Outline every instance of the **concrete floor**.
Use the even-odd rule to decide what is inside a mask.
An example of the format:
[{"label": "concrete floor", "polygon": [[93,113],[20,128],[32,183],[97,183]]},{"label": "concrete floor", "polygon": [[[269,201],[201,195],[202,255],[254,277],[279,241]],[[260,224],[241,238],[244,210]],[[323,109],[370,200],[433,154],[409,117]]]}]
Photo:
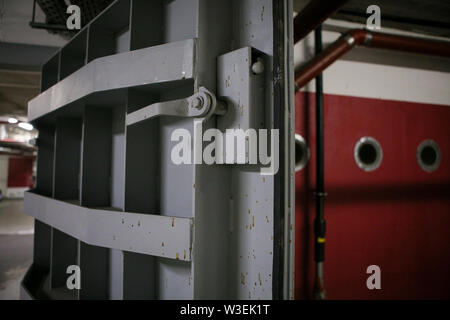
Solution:
[{"label": "concrete floor", "polygon": [[4,200],[0,202],[0,300],[12,300],[19,299],[19,287],[25,273],[32,262],[33,240],[33,235],[34,219],[24,214],[23,209],[23,200]]}]

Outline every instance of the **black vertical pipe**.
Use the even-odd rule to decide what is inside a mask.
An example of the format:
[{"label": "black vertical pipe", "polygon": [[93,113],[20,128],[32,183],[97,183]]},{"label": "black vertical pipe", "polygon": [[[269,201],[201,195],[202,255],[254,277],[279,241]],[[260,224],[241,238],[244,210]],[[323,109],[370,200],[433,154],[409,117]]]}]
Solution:
[{"label": "black vertical pipe", "polygon": [[[324,187],[324,132],[323,128],[324,128],[323,120],[324,116],[323,112],[323,75],[321,72],[316,78],[316,96],[315,94],[316,102],[316,130],[317,138],[316,136],[317,150],[317,191],[322,191],[323,193]],[[315,55],[321,54],[322,50],[322,31],[320,25],[315,32]]]},{"label": "black vertical pipe", "polygon": [[[324,199],[325,195],[324,178],[324,112],[323,89],[323,78],[321,73],[316,78],[316,163],[316,215],[314,224],[315,236],[315,251],[316,273],[316,278],[314,291],[314,296],[317,298],[324,298],[325,292],[323,285],[323,264],[325,256],[325,238],[326,224],[324,216]],[[315,31],[315,54],[318,55],[322,50],[322,29],[320,25]]]}]

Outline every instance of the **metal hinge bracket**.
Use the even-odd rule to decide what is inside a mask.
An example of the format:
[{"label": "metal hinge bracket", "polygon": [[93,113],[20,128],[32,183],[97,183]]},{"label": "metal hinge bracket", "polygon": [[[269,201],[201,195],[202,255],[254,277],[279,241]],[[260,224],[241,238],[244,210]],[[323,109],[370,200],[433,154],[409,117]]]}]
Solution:
[{"label": "metal hinge bracket", "polygon": [[204,118],[205,120],[209,118],[213,115],[224,115],[227,110],[227,106],[225,102],[217,100],[216,96],[211,92],[202,86],[197,93],[187,98],[157,103],[147,106],[127,115],[126,118],[126,125],[129,126],[161,116],[169,116],[191,118]]}]

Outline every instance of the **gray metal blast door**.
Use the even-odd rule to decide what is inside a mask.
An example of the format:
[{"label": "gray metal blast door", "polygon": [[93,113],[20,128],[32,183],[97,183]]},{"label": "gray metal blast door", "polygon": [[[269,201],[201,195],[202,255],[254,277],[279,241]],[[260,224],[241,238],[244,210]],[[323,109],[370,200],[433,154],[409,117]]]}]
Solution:
[{"label": "gray metal blast door", "polygon": [[[292,1],[264,0],[117,0],[82,30],[43,66],[42,93],[29,102],[29,120],[39,129],[37,186],[25,195],[25,211],[35,218],[34,260],[21,286],[22,299],[258,299],[292,298],[293,207],[293,140]],[[239,158],[238,141],[236,145],[236,158],[210,163],[203,155],[211,141],[216,141],[215,158],[222,149],[225,158],[231,153],[225,143],[220,147],[217,132],[253,130],[261,144],[260,134],[268,131],[267,150],[280,156],[276,174],[264,174],[267,163],[260,163],[262,146],[258,144],[257,163],[250,142],[256,137],[246,134],[243,161]],[[189,134],[193,141],[186,142],[190,152],[177,152],[182,134]],[[206,132],[216,132],[206,141]],[[71,288],[79,279],[81,288]],[[69,266],[79,267],[80,274]]]}]

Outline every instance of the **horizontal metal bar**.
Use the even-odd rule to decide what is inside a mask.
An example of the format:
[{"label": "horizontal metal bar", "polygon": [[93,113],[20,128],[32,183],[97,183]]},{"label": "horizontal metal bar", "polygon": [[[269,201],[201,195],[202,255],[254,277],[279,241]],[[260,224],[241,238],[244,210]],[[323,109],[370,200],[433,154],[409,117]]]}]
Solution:
[{"label": "horizontal metal bar", "polygon": [[32,121],[48,113],[71,103],[81,100],[94,93],[123,89],[141,86],[157,85],[194,78],[195,48],[195,39],[190,39],[128,52],[96,59],[53,86],[29,102],[28,107],[28,119]]},{"label": "horizontal metal bar", "polygon": [[26,192],[24,199],[24,209],[27,214],[44,223],[86,243],[97,246],[116,249],[184,261],[191,261],[191,230],[194,221],[190,218],[169,217],[157,215],[129,213],[110,209],[95,209],[83,207],[71,203],[42,196],[32,192]]},{"label": "horizontal metal bar", "polygon": [[191,111],[189,107],[189,103],[186,98],[174,101],[157,103],[150,105],[134,112],[126,116],[126,125],[130,126],[146,120],[161,116],[194,117],[195,109]]}]

